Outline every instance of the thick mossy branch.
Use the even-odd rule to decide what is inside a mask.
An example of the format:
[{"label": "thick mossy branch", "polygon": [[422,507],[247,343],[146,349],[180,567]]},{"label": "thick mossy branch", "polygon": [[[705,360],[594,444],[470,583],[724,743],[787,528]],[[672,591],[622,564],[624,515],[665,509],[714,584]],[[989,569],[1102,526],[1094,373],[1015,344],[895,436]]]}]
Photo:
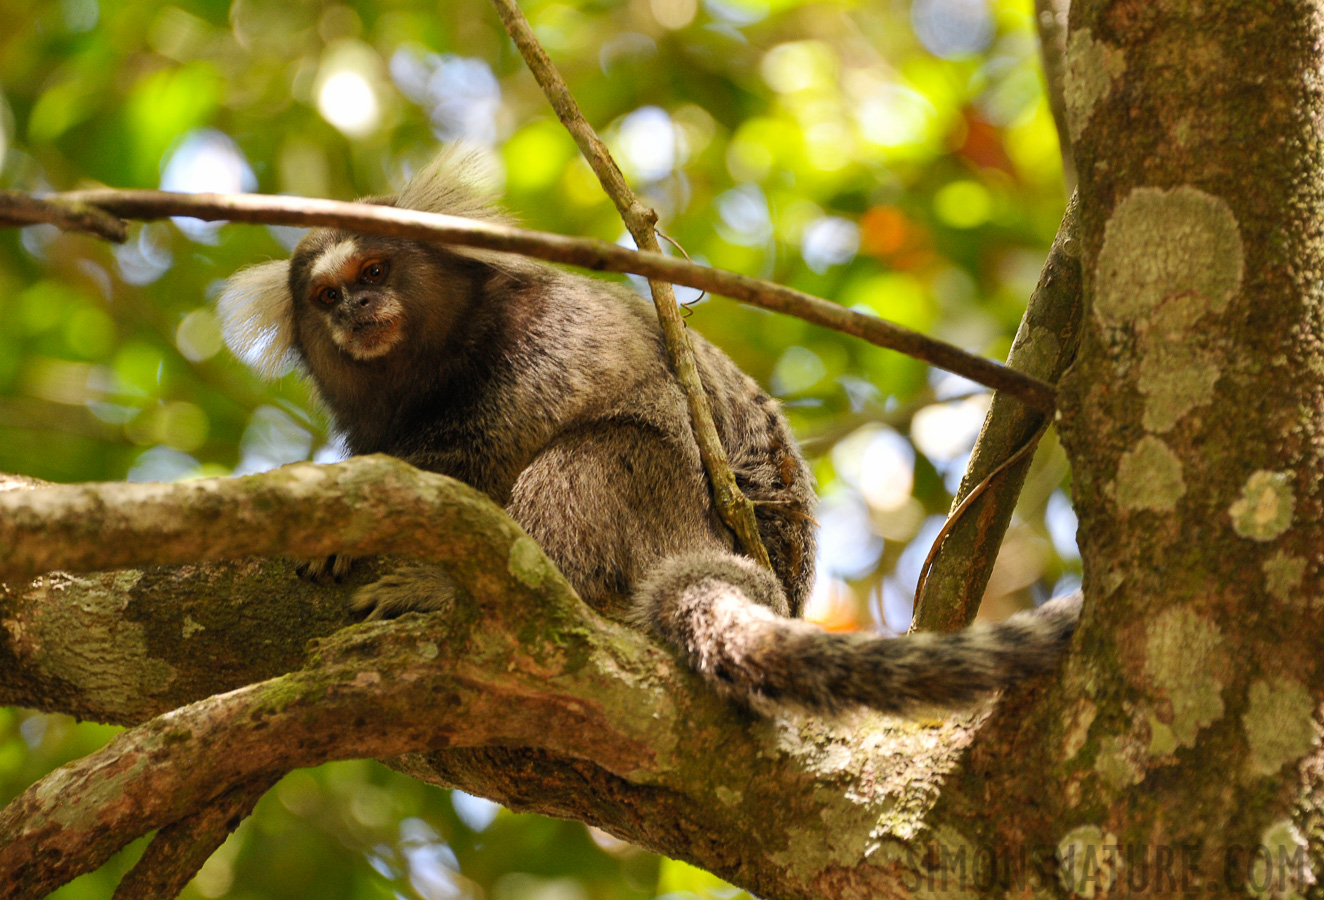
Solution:
[{"label": "thick mossy branch", "polygon": [[307,559],[338,552],[356,555],[397,552],[428,560],[455,559],[456,576],[489,596],[501,596],[515,579],[507,562],[515,543],[533,543],[488,497],[456,480],[421,471],[391,457],[376,455],[330,465],[298,464],[248,477],[202,479],[176,484],[111,483],[50,486],[33,491],[0,491],[0,581],[13,582],[55,570],[81,572],[152,565],[168,565],[278,553]]},{"label": "thick mossy branch", "polygon": [[[127,732],[104,750],[49,775],[0,814],[0,880],[14,897],[40,896],[152,828],[214,836],[216,828],[198,818],[209,805],[259,778],[329,759],[406,755],[401,766],[419,777],[493,797],[520,809],[581,818],[644,847],[695,863],[770,897],[811,898],[844,885],[863,893],[888,893],[906,877],[904,867],[871,864],[868,851],[884,833],[900,838],[921,828],[934,800],[928,780],[957,766],[983,719],[970,717],[923,725],[862,714],[838,723],[799,719],[753,720],[731,708],[639,632],[601,619],[576,599],[561,577],[502,511],[451,481],[371,457],[329,467],[296,466],[263,476],[170,486],[119,485],[22,489],[2,493],[5,546],[18,548],[22,561],[8,559],[0,655],[39,681],[44,650],[15,635],[54,621],[70,645],[91,639],[109,674],[80,684],[115,721],[134,722],[154,705],[189,702]],[[446,556],[466,594],[449,614],[362,625],[322,638],[305,669],[210,698],[188,694],[226,688],[198,674],[214,665],[188,643],[201,638],[222,646],[235,621],[208,617],[196,595],[181,622],[172,588],[205,592],[205,576],[166,568],[69,579],[65,590],[45,591],[50,575],[25,588],[12,574],[65,560],[83,565],[171,558],[190,553],[186,539],[213,543],[212,556],[294,546],[301,552],[336,550],[316,536],[341,531],[356,551],[397,548],[409,531],[424,555]],[[226,596],[211,595],[219,612],[271,597],[274,577],[297,584],[289,568],[248,562],[216,566]],[[82,513],[105,526],[102,551],[72,554],[73,522]],[[38,556],[30,547],[43,517],[50,519],[47,542],[67,549]],[[803,854],[804,822],[836,823]],[[118,613],[121,626],[80,635],[79,622],[111,622]],[[172,869],[143,872],[144,883],[171,881]],[[378,498],[389,512],[370,522]],[[379,531],[377,540],[354,536],[364,529]],[[187,521],[203,534],[178,533]],[[226,515],[216,496],[237,507]],[[248,538],[223,535],[257,528]]]},{"label": "thick mossy branch", "polygon": [[[603,623],[578,601],[563,578],[501,510],[464,486],[379,457],[328,467],[301,466],[247,479],[224,479],[122,494],[120,484],[6,492],[8,541],[24,562],[6,567],[7,578],[27,566],[48,567],[24,549],[40,518],[48,522],[47,539],[64,533],[80,509],[123,507],[119,515],[98,515],[106,533],[98,563],[134,557],[124,549],[136,543],[167,560],[188,549],[179,536],[179,518],[195,524],[193,538],[214,544],[213,556],[258,549],[239,538],[225,545],[206,532],[274,528],[274,520],[300,521],[300,528],[347,534],[357,529],[390,532],[383,522],[401,521],[421,546],[454,555],[456,580],[469,591],[441,633],[426,619],[360,626],[325,639],[308,668],[178,708],[122,735],[101,751],[46,776],[0,814],[0,880],[14,897],[38,896],[98,865],[130,840],[154,828],[177,826],[184,833],[213,834],[219,826],[197,818],[224,794],[269,780],[272,774],[333,759],[387,756],[448,745],[536,746],[628,772],[653,759],[645,733],[628,733],[637,721],[648,733],[660,719],[604,716],[603,710],[640,708],[639,697],[626,702],[613,694],[638,692],[634,681],[580,677],[586,664],[620,671],[653,654],[640,635]],[[374,482],[363,518],[333,524],[306,520],[309,505],[335,508],[326,491],[354,496],[367,478]],[[144,883],[172,880],[171,869],[149,863]],[[448,526],[465,536],[450,543],[431,539]],[[398,491],[417,499],[413,515]],[[483,578],[472,577],[475,564],[485,569]],[[447,698],[439,716],[436,698]],[[432,518],[437,509],[451,520]]]}]

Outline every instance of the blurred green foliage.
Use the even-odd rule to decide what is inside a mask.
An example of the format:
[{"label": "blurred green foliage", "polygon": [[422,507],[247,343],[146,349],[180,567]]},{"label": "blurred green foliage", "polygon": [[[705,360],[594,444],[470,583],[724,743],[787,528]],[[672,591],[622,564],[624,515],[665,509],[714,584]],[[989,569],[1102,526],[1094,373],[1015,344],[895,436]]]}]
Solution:
[{"label": "blurred green foliage", "polygon": [[[1042,92],[1029,0],[526,0],[524,9],[582,105],[638,189],[660,210],[664,228],[695,260],[776,280],[925,331],[994,358],[1004,357],[1064,204],[1056,137]],[[35,191],[90,185],[260,191],[346,198],[395,189],[447,140],[465,139],[485,148],[510,206],[530,227],[619,241],[624,231],[483,0],[318,2],[275,0],[0,0],[0,186]],[[122,248],[37,226],[0,235],[0,469],[60,481],[178,478],[249,471],[338,453],[325,421],[295,377],[263,385],[225,351],[208,301],[236,267],[282,254],[298,236],[289,229],[203,226],[186,220],[135,227]],[[720,299],[702,299],[688,319],[782,398],[820,478],[824,548],[811,616],[831,628],[905,627],[914,580],[980,424],[988,398],[974,386],[869,345]],[[479,800],[428,789],[371,763],[344,763],[286,777],[190,887],[188,897],[498,898],[725,897],[733,893],[702,872],[648,855],[578,825],[495,811]],[[1063,589],[1078,571],[1061,451],[1048,445],[1031,475],[984,608],[993,616]],[[110,729],[0,709],[0,801],[13,796],[50,768],[100,745]],[[68,888],[59,898],[105,898],[138,847]]]}]

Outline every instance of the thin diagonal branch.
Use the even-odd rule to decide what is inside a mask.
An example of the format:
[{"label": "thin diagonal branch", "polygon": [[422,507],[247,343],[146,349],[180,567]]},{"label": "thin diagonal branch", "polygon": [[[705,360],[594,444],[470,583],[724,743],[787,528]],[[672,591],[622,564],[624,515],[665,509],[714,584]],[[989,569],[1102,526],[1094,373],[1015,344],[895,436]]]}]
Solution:
[{"label": "thin diagonal branch", "polygon": [[[746,554],[767,569],[773,567],[759,532],[754,507],[738,486],[721,443],[694,356],[670,282],[650,278],[650,286],[674,375],[686,396],[694,435],[713,492],[716,508],[723,521],[734,532]],[[570,90],[547,55],[514,0],[492,0],[508,32],[562,122],[597,175],[604,190],[614,202],[638,249],[661,254],[655,231],[657,212],[643,205],[626,182],[618,166],[580,110]]]},{"label": "thin diagonal branch", "polygon": [[1077,173],[1067,125],[1065,96],[1066,46],[1070,0],[1035,0],[1035,14],[1047,95],[1059,140],[1065,186],[1069,196],[1074,192],[1077,180]]},{"label": "thin diagonal branch", "polygon": [[195,814],[160,829],[143,855],[116,888],[113,900],[159,900],[178,896],[212,854],[251,812],[259,800],[278,779],[274,775],[264,774],[225,792]]},{"label": "thin diagonal branch", "polygon": [[65,199],[82,201],[126,218],[151,220],[180,215],[214,221],[338,227],[379,234],[509,252],[599,271],[628,272],[704,290],[797,318],[891,349],[1008,394],[1033,408],[1048,412],[1054,408],[1056,391],[1052,385],[894,323],[855,311],[788,287],[728,271],[697,265],[686,260],[627,249],[604,241],[570,237],[432,213],[318,199],[244,194],[184,194],[147,190],[101,189],[57,195]]},{"label": "thin diagonal branch", "polygon": [[[1042,434],[1046,415],[1010,401],[999,392],[994,398],[952,506],[957,518],[935,552],[934,561],[917,597],[913,630],[956,631],[973,622],[1033,457],[1033,451],[995,476],[997,468]],[[1008,365],[1055,383],[1074,358],[1081,326],[1082,277],[1076,228],[1078,201],[1073,194],[1008,356]],[[996,478],[986,491],[962,510],[960,505],[986,478]]]}]

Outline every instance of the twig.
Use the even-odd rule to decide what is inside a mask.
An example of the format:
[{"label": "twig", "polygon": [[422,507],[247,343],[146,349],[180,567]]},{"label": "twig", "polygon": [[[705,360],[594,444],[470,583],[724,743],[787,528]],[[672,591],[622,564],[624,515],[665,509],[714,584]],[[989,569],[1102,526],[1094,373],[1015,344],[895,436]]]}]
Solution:
[{"label": "twig", "polygon": [[202,808],[198,813],[161,828],[138,861],[116,888],[112,900],[154,900],[177,897],[211,855],[252,811],[257,802],[278,779],[269,774],[234,787]]},{"label": "twig", "polygon": [[1049,413],[1055,406],[1056,389],[1048,383],[907,328],[775,283],[658,254],[637,251],[594,239],[575,238],[456,217],[395,208],[310,198],[241,194],[185,194],[146,190],[99,189],[56,196],[91,204],[126,218],[150,220],[182,215],[212,221],[338,227],[372,233],[509,252],[599,271],[627,272],[705,290],[816,324],[902,353],[975,382],[1006,393],[1033,408]]},{"label": "twig", "polygon": [[1070,0],[1035,0],[1035,18],[1040,41],[1041,60],[1045,77],[1047,96],[1059,139],[1065,185],[1068,196],[1075,191],[1077,176],[1066,116],[1065,85],[1066,61],[1066,44]]},{"label": "twig", "polygon": [[967,510],[996,483],[997,478],[1034,451],[1051,421],[1046,416],[1043,420],[1036,432],[1015,452],[1001,463],[956,504],[933,541],[932,545],[920,569],[915,593],[917,606],[918,599],[923,593],[936,556],[944,545],[947,537],[955,526],[959,524]]},{"label": "twig", "polygon": [[127,238],[127,223],[99,208],[58,195],[43,198],[8,190],[0,190],[0,226],[25,226],[35,224],[51,224],[63,230],[87,233],[117,243],[123,243]]},{"label": "twig", "polygon": [[[1034,445],[1049,418],[995,393],[965,475],[954,499],[951,521],[936,543],[928,575],[918,587],[912,630],[954,631],[966,626],[974,619],[1033,456],[1026,448]],[[1013,344],[1008,363],[1055,382],[1074,358],[1081,322],[1081,271],[1076,226],[1078,202],[1073,194]],[[972,492],[988,481],[976,498]]]},{"label": "twig", "polygon": [[[723,521],[735,533],[745,553],[768,570],[773,567],[759,532],[753,505],[738,487],[720,440],[672,285],[664,280],[650,279],[650,286],[674,375],[686,395],[693,431],[713,492],[717,510]],[[657,212],[643,205],[629,187],[609,151],[582,114],[570,90],[547,55],[514,0],[492,0],[508,32],[562,122],[597,175],[604,190],[613,201],[639,250],[661,254],[655,231]]]}]

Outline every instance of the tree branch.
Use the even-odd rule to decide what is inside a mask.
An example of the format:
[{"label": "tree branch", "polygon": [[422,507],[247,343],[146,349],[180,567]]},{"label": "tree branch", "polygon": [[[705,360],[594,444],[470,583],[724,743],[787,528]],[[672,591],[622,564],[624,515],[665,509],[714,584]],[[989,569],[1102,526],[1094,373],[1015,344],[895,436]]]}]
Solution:
[{"label": "tree branch", "polygon": [[306,226],[332,226],[423,241],[435,241],[520,254],[598,271],[628,272],[704,290],[795,317],[897,351],[1010,395],[1039,410],[1052,411],[1056,399],[1053,386],[912,330],[793,289],[736,273],[697,265],[686,260],[632,250],[603,241],[568,237],[450,216],[364,204],[315,199],[244,194],[184,194],[147,190],[98,189],[55,196],[96,206],[126,218],[153,220],[177,215],[207,220]]},{"label": "tree branch", "polygon": [[127,223],[97,207],[61,196],[37,197],[9,190],[0,190],[0,227],[26,226],[36,224],[51,224],[63,230],[86,233],[117,243],[123,243],[127,238]]},{"label": "tree branch", "polygon": [[[327,467],[295,466],[263,476],[149,488],[159,516],[146,515],[149,498],[118,495],[125,484],[2,492],[5,545],[30,548],[44,514],[53,524],[45,542],[68,548],[68,519],[114,501],[129,505],[125,516],[105,516],[104,559],[173,558],[190,547],[176,534],[186,505],[203,541],[299,519],[328,502],[334,516],[266,536],[271,546],[328,549],[303,536],[340,533],[357,553],[398,543],[395,519],[410,522],[422,554],[447,552],[463,594],[450,614],[355,626],[323,639],[306,669],[191,703],[121,735],[103,750],[51,773],[0,813],[0,880],[14,897],[36,897],[104,860],[120,846],[155,827],[214,841],[219,826],[203,817],[212,805],[243,805],[226,794],[293,768],[332,759],[386,756],[434,748],[396,762],[409,773],[491,796],[518,808],[583,818],[637,844],[694,862],[768,895],[811,898],[845,883],[860,891],[894,892],[911,871],[903,860],[880,868],[867,859],[881,835],[912,835],[932,810],[931,778],[959,764],[983,717],[923,726],[862,713],[835,724],[797,719],[751,721],[732,709],[636,630],[605,621],[583,605],[532,543],[490,502],[469,509],[467,487],[384,458],[367,458]],[[11,584],[5,591],[0,657],[13,658],[19,632],[35,619],[94,622],[125,610],[123,593],[23,592]],[[163,640],[178,627],[165,571],[152,581],[131,626],[109,634],[107,641]],[[111,651],[107,664],[124,667],[106,685],[102,704],[137,715],[162,699],[125,653]],[[174,656],[166,690],[177,701],[211,661],[195,651]],[[8,573],[63,558],[87,566],[93,557],[73,550],[51,552],[38,564],[26,548],[5,564]],[[802,854],[804,821],[833,821],[820,849]],[[237,538],[212,555],[250,551],[259,539]],[[174,878],[169,869],[144,870],[143,883]],[[267,596],[272,583],[259,574],[247,591]],[[370,541],[353,536],[366,528],[382,535]],[[419,495],[411,505],[397,495],[407,489]],[[379,485],[354,496],[371,475]],[[723,834],[720,848],[706,836]]]},{"label": "tree branch", "polygon": [[[1038,440],[1046,416],[996,393],[953,503],[955,520],[937,548],[932,565],[918,593],[912,629],[917,630],[956,631],[969,625],[974,619],[1033,458],[1032,452],[997,475],[995,470],[1029,442]],[[1008,358],[1008,366],[1054,384],[1074,358],[1081,325],[1082,277],[1076,228],[1078,202],[1073,193],[1035,289],[1028,304]],[[967,507],[955,512],[976,487],[992,476],[998,479]]]},{"label": "tree branch", "polygon": [[[761,538],[753,505],[738,487],[719,437],[671,283],[651,278],[649,283],[674,376],[684,392],[699,453],[713,491],[715,506],[724,523],[732,530],[746,554],[769,571],[773,567]],[[505,27],[562,122],[597,175],[602,186],[616,206],[638,249],[661,255],[655,231],[657,212],[643,205],[631,190],[605,145],[582,114],[570,90],[543,49],[514,0],[492,0]]]},{"label": "tree branch", "polygon": [[159,900],[178,896],[212,854],[251,812],[261,797],[279,780],[267,774],[230,789],[194,814],[160,829],[142,856],[116,888],[113,900]]},{"label": "tree branch", "polygon": [[1066,46],[1070,0],[1035,0],[1035,16],[1040,46],[1047,96],[1058,136],[1063,167],[1064,182],[1068,195],[1073,195],[1076,187],[1077,175],[1066,114],[1065,88],[1066,66]]},{"label": "tree branch", "polygon": [[0,492],[0,581],[16,581],[54,570],[81,572],[124,567],[230,559],[278,552],[309,558],[339,552],[360,556],[384,552],[407,552],[425,559],[455,558],[457,576],[471,579],[485,596],[501,596],[511,579],[507,554],[535,544],[489,498],[459,481],[420,471],[392,457],[377,455],[330,465],[296,464],[255,476],[195,480],[178,484],[139,484],[117,483],[51,486],[35,491]]}]

